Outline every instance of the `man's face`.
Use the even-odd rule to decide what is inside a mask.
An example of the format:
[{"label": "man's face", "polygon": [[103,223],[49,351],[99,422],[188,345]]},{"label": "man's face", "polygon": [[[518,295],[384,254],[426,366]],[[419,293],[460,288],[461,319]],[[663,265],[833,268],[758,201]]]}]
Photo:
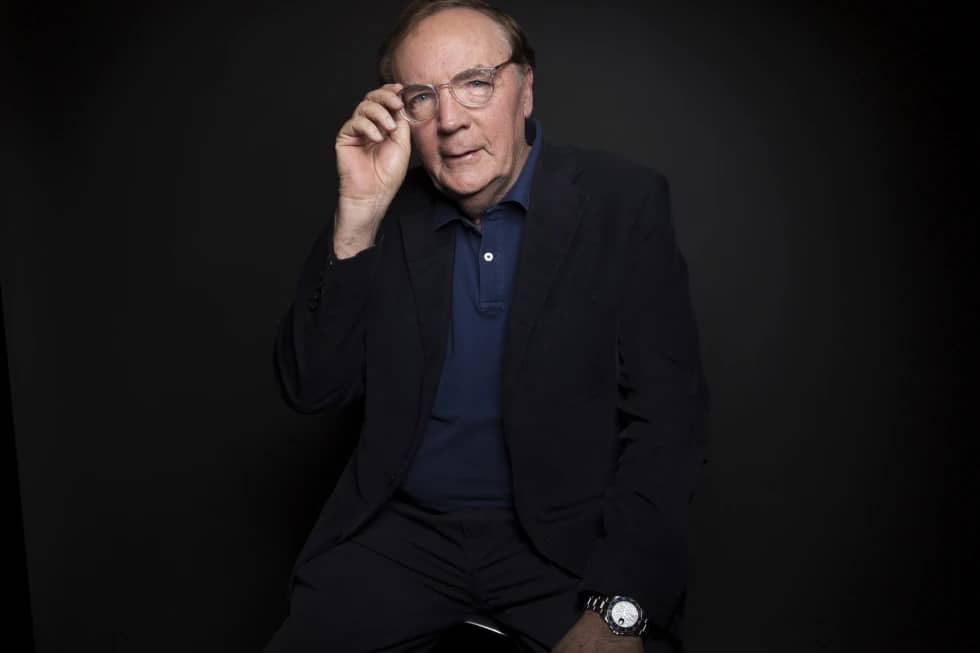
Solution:
[{"label": "man's face", "polygon": [[[452,97],[448,86],[439,90],[439,110],[433,119],[421,124],[411,123],[413,142],[425,168],[435,184],[445,194],[456,199],[467,213],[477,213],[498,202],[517,179],[529,150],[524,137],[524,124],[533,107],[533,72],[515,64],[509,64],[497,70],[493,95],[488,105],[475,108],[464,107]],[[459,73],[470,68],[495,66],[511,57],[510,48],[500,27],[490,18],[474,10],[456,8],[442,11],[423,20],[398,47],[393,58],[396,79],[406,85],[421,83],[440,84],[447,82]]]}]

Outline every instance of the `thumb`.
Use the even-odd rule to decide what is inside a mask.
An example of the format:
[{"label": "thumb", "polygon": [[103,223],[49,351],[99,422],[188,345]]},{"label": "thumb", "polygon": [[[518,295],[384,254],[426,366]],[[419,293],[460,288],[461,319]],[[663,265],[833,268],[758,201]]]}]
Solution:
[{"label": "thumb", "polygon": [[410,148],[410,138],[411,132],[409,122],[400,111],[394,115],[396,122],[396,128],[392,135],[393,139],[401,145]]}]

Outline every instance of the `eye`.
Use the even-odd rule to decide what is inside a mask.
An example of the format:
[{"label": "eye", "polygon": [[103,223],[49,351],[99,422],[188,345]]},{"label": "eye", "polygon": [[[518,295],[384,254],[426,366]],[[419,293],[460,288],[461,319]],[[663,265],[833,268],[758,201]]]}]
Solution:
[{"label": "eye", "polygon": [[471,88],[481,88],[486,87],[490,85],[487,81],[479,79],[476,79],[467,81],[467,85]]},{"label": "eye", "polygon": [[421,105],[427,102],[431,101],[431,94],[427,92],[420,92],[409,97],[406,103],[408,105],[411,107],[416,107]]}]

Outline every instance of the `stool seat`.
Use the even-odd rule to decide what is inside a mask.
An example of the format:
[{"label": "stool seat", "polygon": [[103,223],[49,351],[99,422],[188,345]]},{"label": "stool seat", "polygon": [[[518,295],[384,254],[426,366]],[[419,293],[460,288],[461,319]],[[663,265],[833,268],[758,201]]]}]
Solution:
[{"label": "stool seat", "polygon": [[504,631],[496,621],[485,615],[477,614],[465,619],[463,623],[472,626],[489,631],[503,637],[509,638],[511,636]]},{"label": "stool seat", "polygon": [[462,651],[469,653],[520,653],[521,649],[518,638],[510,634],[493,618],[482,614],[473,614],[444,632],[432,653],[458,653]]}]

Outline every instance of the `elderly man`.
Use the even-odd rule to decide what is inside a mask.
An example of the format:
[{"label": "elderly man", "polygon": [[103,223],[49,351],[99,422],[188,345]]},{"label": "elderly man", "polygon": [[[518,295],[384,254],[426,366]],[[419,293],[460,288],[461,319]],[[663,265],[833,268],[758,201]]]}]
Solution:
[{"label": "elderly man", "polygon": [[[283,396],[297,411],[314,412],[356,401],[363,414],[357,446],[302,551],[292,575],[290,613],[266,651],[397,651],[429,649],[446,629],[476,613],[491,617],[527,651],[664,652],[679,647],[677,632],[685,591],[688,505],[703,453],[701,443],[706,400],[684,263],[675,245],[666,183],[660,175],[613,155],[545,143],[533,110],[534,53],[514,19],[479,0],[429,1],[411,3],[385,45],[379,67],[384,84],[367,93],[336,137],[339,190],[334,214],[304,266],[294,302],[281,322],[274,353]],[[422,166],[407,169],[413,148]]]}]

